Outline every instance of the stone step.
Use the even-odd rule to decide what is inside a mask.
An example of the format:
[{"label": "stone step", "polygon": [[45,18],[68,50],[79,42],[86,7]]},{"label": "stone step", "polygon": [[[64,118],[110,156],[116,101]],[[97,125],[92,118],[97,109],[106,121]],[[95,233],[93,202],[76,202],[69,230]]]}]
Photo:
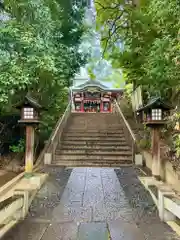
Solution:
[{"label": "stone step", "polygon": [[69,122],[79,122],[77,121],[84,122],[93,122],[91,123],[98,121],[100,124],[100,122],[107,123],[119,124],[121,121],[120,119],[116,118],[99,118],[95,117],[97,118],[93,117],[95,118],[79,118],[69,119]]},{"label": "stone step", "polygon": [[[87,128],[86,133],[90,134],[88,133],[95,134],[99,133],[102,134],[119,134],[124,133],[123,129],[111,130],[105,129],[101,130],[95,129],[90,130],[88,129]],[[64,132],[65,134],[67,133],[71,133],[69,134],[74,133],[72,134],[76,133],[80,134],[85,133],[83,128],[83,131],[82,129],[76,130],[77,129],[73,130],[66,129]]]},{"label": "stone step", "polygon": [[127,160],[132,161],[132,157],[129,155],[117,155],[119,156],[115,155],[114,156],[112,155],[107,156],[105,155],[74,155],[63,154],[59,155],[55,155],[55,160],[58,161],[65,160],[70,161],[68,160],[81,161],[88,161],[86,162],[93,160],[105,162],[108,161],[125,161]]},{"label": "stone step", "polygon": [[117,122],[118,123],[113,122],[109,122],[105,121],[107,122],[100,121],[97,119],[98,120],[88,121],[82,121],[72,122],[70,123],[74,126],[76,126],[80,125],[78,126],[83,126],[87,124],[90,126],[95,126],[93,125],[102,126],[107,126],[107,124],[110,128],[110,126],[113,127],[120,127],[124,126],[122,124]]},{"label": "stone step", "polygon": [[111,122],[107,123],[109,122],[104,122],[97,120],[93,121],[89,121],[91,122],[85,121],[69,122],[69,124],[68,122],[69,126],[75,127],[79,127],[84,126],[88,124],[90,126],[98,125],[100,127],[104,126],[103,127],[107,126],[112,127],[123,127],[123,125],[124,124]]},{"label": "stone step", "polygon": [[100,136],[102,137],[93,137],[89,136],[85,137],[81,136],[65,136],[67,137],[62,137],[63,142],[64,140],[67,141],[87,141],[92,142],[97,141],[106,142],[104,141],[114,142],[119,141],[117,142],[125,141],[125,137],[120,137],[122,136],[116,137],[108,137],[102,136],[104,137]]},{"label": "stone step", "polygon": [[111,125],[109,124],[118,125],[122,125],[122,123],[120,119],[115,120],[113,119],[99,119],[101,118],[87,119],[83,118],[81,119],[71,119],[67,122],[73,124],[75,124],[81,123],[82,124],[88,123],[91,124],[104,124],[104,125],[106,124]]},{"label": "stone step", "polygon": [[92,119],[86,119],[84,118],[80,119],[76,118],[78,119],[71,119],[67,122],[73,124],[80,124],[78,123],[84,124],[88,123],[93,125],[94,124],[107,124],[111,125],[109,124],[116,125],[120,125],[123,123],[118,119],[119,120],[110,119],[112,120],[105,119],[95,118],[97,119],[93,118],[95,119],[90,118]]},{"label": "stone step", "polygon": [[127,166],[131,167],[133,165],[132,161],[127,161],[127,160],[125,161],[120,161],[112,163],[113,162],[108,163],[110,162],[102,162],[104,163],[95,161],[88,162],[82,161],[55,161],[50,165],[58,166],[75,167],[82,167],[80,166],[89,167],[129,167]]},{"label": "stone step", "polygon": [[84,123],[82,122],[97,123],[98,120],[98,123],[102,123],[100,122],[104,123],[111,124],[109,123],[116,124],[121,124],[121,120],[120,119],[116,119],[108,118],[110,119],[105,118],[101,119],[103,118],[76,118],[72,119],[69,119],[69,122],[74,123],[78,123],[78,121]]},{"label": "stone step", "polygon": [[81,146],[77,145],[67,145],[63,144],[58,146],[57,151],[64,150],[86,150],[84,151],[91,149],[89,150],[96,151],[106,151],[104,152],[109,151],[122,151],[120,150],[126,151],[130,150],[130,147],[126,145],[124,146],[115,146],[109,145],[111,146],[103,145],[92,145],[94,146],[90,145],[91,146],[85,145]]},{"label": "stone step", "polygon": [[100,148],[99,151],[90,149],[86,150],[77,150],[73,149],[71,150],[56,150],[56,154],[59,155],[65,155],[70,156],[75,155],[88,156],[92,155],[95,156],[132,156],[132,152],[130,150],[124,151],[102,151]]},{"label": "stone step", "polygon": [[97,131],[99,132],[104,131],[113,132],[117,131],[118,132],[124,130],[120,127],[116,128],[106,127],[108,126],[104,127],[99,127],[95,126],[93,127],[87,126],[81,127],[83,126],[79,127],[81,126],[73,127],[75,126],[66,128],[67,130],[65,131],[72,132],[86,131],[84,132]]},{"label": "stone step", "polygon": [[64,132],[63,135],[65,137],[90,137],[88,136],[97,137],[103,137],[101,138],[106,137],[123,137],[124,135],[124,133],[123,132],[117,133],[116,132],[112,133],[108,133],[104,132],[105,133],[97,132],[80,132],[82,133],[78,132]]},{"label": "stone step", "polygon": [[110,118],[115,118],[115,119],[119,118],[119,115],[118,115],[111,113],[110,114],[106,113],[107,114],[101,113],[83,113],[80,115],[79,115],[72,113],[70,116],[70,118],[81,118],[81,117],[89,119],[90,118],[108,118],[112,119]]},{"label": "stone step", "polygon": [[87,113],[72,113],[68,121],[67,125],[61,137],[61,140],[58,146],[57,146],[55,158],[52,164],[59,166],[79,167],[83,166],[92,167],[113,167],[128,166],[132,166],[132,153],[131,149],[127,144],[124,134],[122,120],[121,122],[120,117],[111,113],[106,114],[102,113],[97,113],[93,114]]},{"label": "stone step", "polygon": [[72,120],[71,118],[68,122],[68,123],[75,124],[80,124],[78,123],[84,124],[88,123],[93,125],[94,124],[102,124],[107,125],[105,124],[112,125],[110,124],[115,125],[122,125],[122,124],[121,120],[117,119],[119,120],[110,119],[112,120],[104,119],[98,119],[100,118],[92,119],[86,119],[82,118],[84,119],[74,119]]},{"label": "stone step", "polygon": [[93,146],[91,147],[97,146],[101,147],[102,146],[127,146],[127,142],[125,141],[118,141],[116,140],[112,145],[112,142],[108,141],[89,141],[78,139],[76,142],[73,138],[73,140],[69,139],[71,140],[62,140],[61,143],[62,145],[75,146]]},{"label": "stone step", "polygon": [[73,119],[81,119],[79,118],[86,119],[94,119],[96,118],[101,119],[99,118],[104,119],[118,119],[119,117],[119,116],[111,114],[112,115],[109,115],[105,114],[107,115],[101,114],[103,115],[99,114],[94,114],[88,115],[90,114],[86,115],[84,114],[80,116],[79,114],[79,116],[75,115],[76,116],[71,115],[70,118]]},{"label": "stone step", "polygon": [[76,122],[80,121],[82,122],[84,121],[89,122],[93,121],[91,122],[98,120],[102,122],[111,123],[120,123],[121,119],[117,118],[109,118],[105,117],[107,118],[101,117],[103,118],[99,117],[92,117],[88,118],[82,117],[78,117],[74,118],[70,118],[69,121],[70,122]]},{"label": "stone step", "polygon": [[110,112],[105,113],[99,112],[82,112],[84,113],[78,112],[73,112],[72,111],[71,116],[75,115],[79,116],[78,115],[80,116],[83,115],[113,115],[113,113],[108,113]]},{"label": "stone step", "polygon": [[89,118],[87,119],[92,118],[108,118],[112,119],[110,118],[115,118],[115,119],[119,118],[119,116],[115,114],[111,113],[83,113],[79,114],[73,113],[70,115],[70,118]]},{"label": "stone step", "polygon": [[78,126],[72,124],[71,127],[69,124],[68,131],[80,131],[78,130],[85,131],[91,131],[89,130],[93,131],[91,130],[96,131],[112,131],[121,130],[121,131],[123,130],[122,126],[109,126],[105,125],[107,126],[100,125],[100,126],[93,124],[95,125],[88,125],[90,124],[84,125],[79,125],[81,124],[77,125]]}]

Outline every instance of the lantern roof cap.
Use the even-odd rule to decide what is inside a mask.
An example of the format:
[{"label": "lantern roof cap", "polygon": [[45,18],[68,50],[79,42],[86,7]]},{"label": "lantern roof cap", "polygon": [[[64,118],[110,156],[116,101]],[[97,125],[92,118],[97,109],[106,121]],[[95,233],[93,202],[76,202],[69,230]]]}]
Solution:
[{"label": "lantern roof cap", "polygon": [[24,97],[24,99],[20,101],[20,102],[15,105],[15,107],[19,109],[23,107],[24,106],[31,106],[36,109],[45,109],[43,106],[38,103],[36,99],[32,97],[28,94]]},{"label": "lantern roof cap", "polygon": [[173,106],[163,101],[161,97],[151,97],[148,102],[145,106],[141,107],[137,110],[139,112],[150,109],[155,108],[160,108],[166,110],[174,109],[173,108]]}]

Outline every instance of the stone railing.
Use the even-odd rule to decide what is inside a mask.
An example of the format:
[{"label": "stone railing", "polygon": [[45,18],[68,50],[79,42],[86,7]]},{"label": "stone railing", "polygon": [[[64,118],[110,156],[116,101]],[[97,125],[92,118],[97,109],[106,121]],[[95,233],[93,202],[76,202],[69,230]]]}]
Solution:
[{"label": "stone railing", "polygon": [[132,156],[134,162],[135,155],[137,151],[136,140],[136,138],[129,124],[125,118],[124,115],[121,110],[120,106],[117,102],[116,100],[114,103],[113,110],[114,114],[117,114],[121,120],[122,125],[126,140],[129,146],[132,147]]},{"label": "stone railing", "polygon": [[[44,149],[43,150],[37,160],[35,168],[39,166],[42,163],[44,163],[44,161],[48,161],[48,163],[52,163],[51,162],[54,157],[56,148],[58,144],[62,134],[63,130],[66,125],[68,118],[71,112],[71,101],[69,101],[69,102],[63,115],[64,116],[61,116],[56,124],[56,125],[49,138],[49,139],[45,145]],[[47,159],[49,160],[45,160],[45,158]]]},{"label": "stone railing", "polygon": [[33,200],[37,193],[44,183],[48,176],[47,174],[41,174],[37,173],[39,174],[34,174],[30,179],[25,177],[21,174],[12,180],[11,181],[11,185],[9,181],[9,187],[2,186],[0,189],[0,226],[1,224],[0,233],[0,239],[14,226],[20,221],[24,220],[28,212],[30,206]]}]

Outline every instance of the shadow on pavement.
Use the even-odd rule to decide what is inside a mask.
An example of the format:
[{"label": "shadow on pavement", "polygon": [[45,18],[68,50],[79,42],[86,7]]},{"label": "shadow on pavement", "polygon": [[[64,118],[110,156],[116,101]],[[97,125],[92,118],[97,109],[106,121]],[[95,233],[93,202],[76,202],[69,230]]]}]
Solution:
[{"label": "shadow on pavement", "polygon": [[59,204],[61,197],[67,184],[69,178],[72,171],[72,169],[67,169],[59,167],[45,167],[47,168],[43,171],[49,174],[49,176],[46,182],[36,196],[31,205],[28,217],[39,218],[41,218],[51,220],[52,216],[52,212],[55,207]]}]

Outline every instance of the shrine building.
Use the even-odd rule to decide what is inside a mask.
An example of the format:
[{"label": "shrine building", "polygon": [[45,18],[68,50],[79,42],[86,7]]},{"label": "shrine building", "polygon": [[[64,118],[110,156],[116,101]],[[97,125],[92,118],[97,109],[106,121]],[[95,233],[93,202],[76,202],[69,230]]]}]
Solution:
[{"label": "shrine building", "polygon": [[92,80],[88,80],[81,84],[77,85],[71,88],[70,91],[70,96],[72,100],[72,111],[75,112],[105,112],[112,112],[112,106],[113,100],[118,98],[118,97],[122,96],[124,89],[112,88],[110,88],[104,85],[99,81]]}]

